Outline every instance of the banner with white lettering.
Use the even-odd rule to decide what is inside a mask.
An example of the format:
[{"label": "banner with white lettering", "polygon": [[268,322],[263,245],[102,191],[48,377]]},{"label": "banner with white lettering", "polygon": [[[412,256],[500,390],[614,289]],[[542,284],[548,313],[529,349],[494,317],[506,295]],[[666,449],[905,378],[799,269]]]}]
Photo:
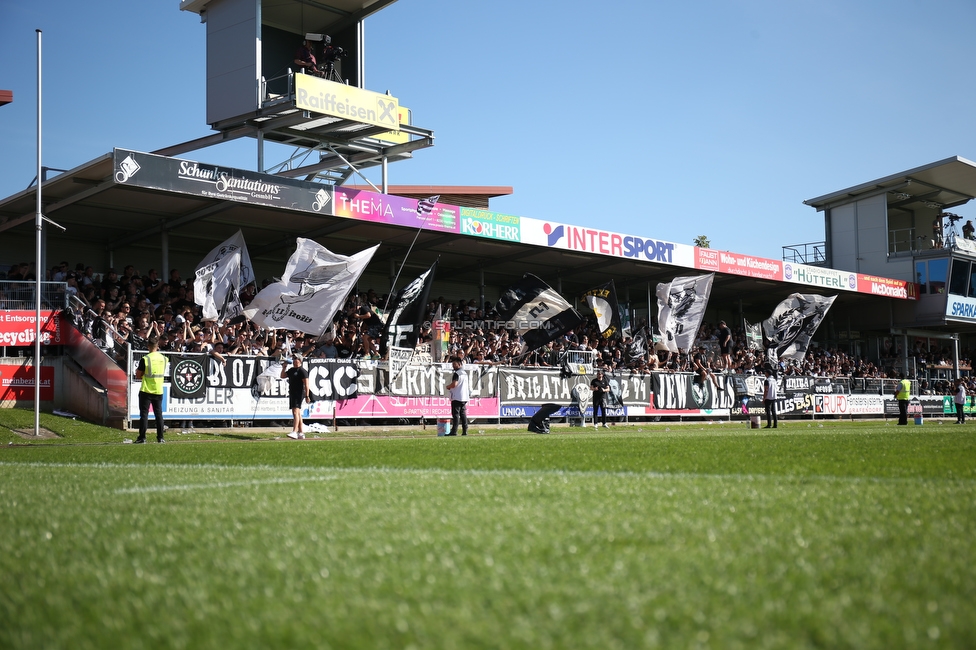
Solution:
[{"label": "banner with white lettering", "polygon": [[[34,311],[28,310],[2,310],[0,314],[0,347],[24,347],[34,345],[35,337],[35,325],[36,315]],[[61,316],[59,312],[48,310],[41,310],[41,342],[45,345],[60,345],[65,341],[60,320]]]},{"label": "banner with white lettering", "polygon": [[[498,372],[499,395],[503,409],[515,406],[540,406],[546,403],[553,403],[569,406],[574,400],[571,389],[579,382],[588,386],[594,376],[583,376],[563,377],[558,369],[536,369],[502,368]],[[648,405],[651,397],[651,375],[626,372],[607,376],[617,382],[621,401],[626,406]]]},{"label": "banner with white lettering", "polygon": [[121,149],[114,149],[114,181],[119,184],[156,189],[196,196],[305,212],[333,215],[333,189],[326,185],[257,172]]},{"label": "banner with white lettering", "polygon": [[722,409],[728,409],[737,403],[734,384],[730,376],[721,373],[699,382],[696,375],[688,373],[651,373],[654,398],[653,406],[658,410],[696,411]]},{"label": "banner with white lettering", "polygon": [[[29,401],[34,401],[36,379],[34,366],[25,363],[20,365],[10,364],[0,364],[0,402]],[[54,389],[55,371],[53,367],[41,365],[40,370],[40,401],[52,401],[54,397]]]}]

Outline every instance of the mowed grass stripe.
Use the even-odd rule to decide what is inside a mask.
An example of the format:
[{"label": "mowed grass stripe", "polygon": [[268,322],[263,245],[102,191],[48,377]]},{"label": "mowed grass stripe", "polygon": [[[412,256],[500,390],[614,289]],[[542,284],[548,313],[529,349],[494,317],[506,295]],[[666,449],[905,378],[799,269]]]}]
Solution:
[{"label": "mowed grass stripe", "polygon": [[762,481],[785,482],[804,481],[894,483],[939,482],[963,485],[976,485],[976,479],[944,479],[901,477],[876,477],[764,474],[711,474],[613,471],[597,470],[593,471],[563,470],[462,469],[454,470],[436,468],[430,469],[375,467],[300,467],[274,466],[198,465],[155,463],[51,463],[43,461],[29,462],[0,462],[0,468],[43,469],[67,469],[123,470],[127,471],[152,469],[157,474],[163,474],[169,470],[197,475],[202,471],[233,472],[278,472],[307,474],[300,477],[284,476],[266,479],[252,479],[236,481],[219,481],[184,485],[117,488],[114,493],[157,492],[184,489],[202,489],[208,487],[229,487],[283,484],[310,481],[334,480],[346,474],[397,474],[467,476],[529,477],[604,477],[626,479],[683,480],[708,480],[754,482]]},{"label": "mowed grass stripe", "polygon": [[906,429],[877,423],[850,427],[800,428],[796,432],[756,435],[745,430],[716,427],[646,432],[508,436],[502,437],[360,439],[271,443],[231,442],[133,446],[129,445],[85,446],[34,445],[0,449],[0,460],[15,461],[147,463],[308,467],[378,467],[428,469],[535,470],[684,473],[689,474],[944,478],[976,479],[976,435],[966,427],[917,427]]}]

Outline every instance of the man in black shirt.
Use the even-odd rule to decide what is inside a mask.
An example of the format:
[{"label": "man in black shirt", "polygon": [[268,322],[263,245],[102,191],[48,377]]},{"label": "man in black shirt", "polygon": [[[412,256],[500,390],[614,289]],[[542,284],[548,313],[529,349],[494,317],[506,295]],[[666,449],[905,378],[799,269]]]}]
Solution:
[{"label": "man in black shirt", "polygon": [[293,431],[288,434],[288,438],[299,439],[305,439],[302,411],[303,401],[308,401],[309,395],[308,373],[302,366],[302,355],[296,353],[292,359],[292,368],[283,363],[280,378],[288,380],[289,392],[289,406],[293,415]]},{"label": "man in black shirt", "polygon": [[723,368],[727,374],[732,372],[732,360],[731,355],[733,343],[732,342],[732,332],[723,319],[718,325],[718,340],[723,361]]},{"label": "man in black shirt", "polygon": [[602,417],[602,424],[604,428],[609,428],[606,419],[606,397],[610,390],[609,383],[605,377],[602,369],[599,369],[596,376],[591,382],[590,388],[592,392],[593,412],[594,427],[598,429],[597,418],[598,411]]}]

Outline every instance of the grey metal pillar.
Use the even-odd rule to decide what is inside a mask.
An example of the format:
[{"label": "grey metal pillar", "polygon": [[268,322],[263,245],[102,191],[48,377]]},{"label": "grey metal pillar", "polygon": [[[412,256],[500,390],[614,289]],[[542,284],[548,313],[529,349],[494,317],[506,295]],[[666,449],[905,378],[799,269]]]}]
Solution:
[{"label": "grey metal pillar", "polygon": [[161,261],[162,267],[158,275],[161,282],[169,282],[169,247],[168,230],[161,230]]}]

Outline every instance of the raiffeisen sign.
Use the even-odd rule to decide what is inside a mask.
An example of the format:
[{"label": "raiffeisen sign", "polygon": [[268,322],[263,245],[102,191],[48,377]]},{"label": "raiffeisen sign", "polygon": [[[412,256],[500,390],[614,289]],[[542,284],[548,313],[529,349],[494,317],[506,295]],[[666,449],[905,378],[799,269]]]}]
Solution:
[{"label": "raiffeisen sign", "polygon": [[384,94],[373,92],[299,73],[295,75],[295,106],[300,109],[382,127],[386,127],[395,132],[400,131],[398,99]]}]

